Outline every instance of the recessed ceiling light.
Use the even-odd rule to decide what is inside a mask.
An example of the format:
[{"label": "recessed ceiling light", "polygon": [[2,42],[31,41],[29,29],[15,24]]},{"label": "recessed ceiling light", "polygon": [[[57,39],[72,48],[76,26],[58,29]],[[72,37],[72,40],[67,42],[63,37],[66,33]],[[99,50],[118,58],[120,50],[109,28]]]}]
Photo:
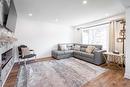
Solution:
[{"label": "recessed ceiling light", "polygon": [[55,21],[58,22],[60,20],[56,18]]},{"label": "recessed ceiling light", "polygon": [[83,0],[82,4],[87,4],[87,0]]},{"label": "recessed ceiling light", "polygon": [[31,17],[31,16],[34,14],[30,13],[27,15]]},{"label": "recessed ceiling light", "polygon": [[110,15],[107,13],[104,15],[107,17]]}]

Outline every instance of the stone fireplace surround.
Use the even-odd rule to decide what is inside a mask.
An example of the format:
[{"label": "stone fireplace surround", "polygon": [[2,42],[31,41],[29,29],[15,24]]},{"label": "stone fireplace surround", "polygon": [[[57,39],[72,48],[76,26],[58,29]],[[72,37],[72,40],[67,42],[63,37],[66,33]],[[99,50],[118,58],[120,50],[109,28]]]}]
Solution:
[{"label": "stone fireplace surround", "polygon": [[[14,41],[15,43],[14,37],[14,33],[9,32],[9,31],[4,28],[0,26],[0,87],[3,87],[4,84],[12,68],[14,64],[15,53],[13,52],[15,52],[14,47]],[[3,54],[4,56],[6,52],[7,53],[6,56],[7,57],[8,55],[9,58],[5,63],[4,65],[2,60]],[[13,40],[12,38],[13,36]],[[12,52],[9,52],[10,51]]]},{"label": "stone fireplace surround", "polygon": [[2,60],[1,58],[2,62],[1,60],[2,65],[1,63],[2,70],[6,65],[9,61],[10,61],[13,56],[13,48],[10,49],[2,54],[1,55]]}]

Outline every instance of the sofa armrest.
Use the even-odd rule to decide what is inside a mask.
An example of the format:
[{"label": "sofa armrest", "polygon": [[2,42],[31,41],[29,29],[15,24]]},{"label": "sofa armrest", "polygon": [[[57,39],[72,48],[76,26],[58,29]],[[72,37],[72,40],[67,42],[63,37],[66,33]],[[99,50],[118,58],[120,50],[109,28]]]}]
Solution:
[{"label": "sofa armrest", "polygon": [[99,50],[97,51],[93,52],[95,53],[102,53],[107,51],[105,50]]},{"label": "sofa armrest", "polygon": [[94,54],[95,62],[97,65],[102,64],[105,62],[105,58],[103,56],[103,52],[106,52],[106,50],[97,50],[99,51],[95,51]]},{"label": "sofa armrest", "polygon": [[57,58],[57,56],[64,54],[64,51],[52,50],[51,53],[52,57]]},{"label": "sofa armrest", "polygon": [[51,52],[59,55],[60,54],[64,54],[64,51],[55,50],[51,50],[53,51]]}]

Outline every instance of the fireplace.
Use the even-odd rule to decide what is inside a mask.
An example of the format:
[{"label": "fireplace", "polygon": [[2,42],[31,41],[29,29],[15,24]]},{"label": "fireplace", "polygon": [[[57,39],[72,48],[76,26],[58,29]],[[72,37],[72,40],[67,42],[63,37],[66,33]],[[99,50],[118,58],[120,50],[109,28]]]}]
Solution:
[{"label": "fireplace", "polygon": [[10,49],[4,53],[2,55],[2,69],[3,69],[13,56],[13,49],[12,48]]}]

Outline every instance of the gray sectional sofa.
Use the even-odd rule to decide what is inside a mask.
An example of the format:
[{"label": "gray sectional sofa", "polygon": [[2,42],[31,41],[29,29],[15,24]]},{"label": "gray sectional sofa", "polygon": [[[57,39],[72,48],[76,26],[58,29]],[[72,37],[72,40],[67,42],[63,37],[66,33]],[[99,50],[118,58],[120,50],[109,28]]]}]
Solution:
[{"label": "gray sectional sofa", "polygon": [[[90,45],[80,44],[72,43],[69,43],[65,44],[58,44],[58,49],[56,50],[52,50],[51,54],[52,52],[52,57],[57,58],[55,59],[60,59],[72,57],[76,57],[75,58],[83,60],[97,65],[103,64],[105,61],[104,57],[103,56],[103,52],[105,52],[105,50],[102,50],[102,46],[100,45]],[[91,54],[86,52],[85,49],[89,46],[94,46],[95,48]],[[66,45],[66,48],[68,48],[63,50],[62,51],[61,46],[65,45]],[[77,46],[79,48],[74,48]]]}]

